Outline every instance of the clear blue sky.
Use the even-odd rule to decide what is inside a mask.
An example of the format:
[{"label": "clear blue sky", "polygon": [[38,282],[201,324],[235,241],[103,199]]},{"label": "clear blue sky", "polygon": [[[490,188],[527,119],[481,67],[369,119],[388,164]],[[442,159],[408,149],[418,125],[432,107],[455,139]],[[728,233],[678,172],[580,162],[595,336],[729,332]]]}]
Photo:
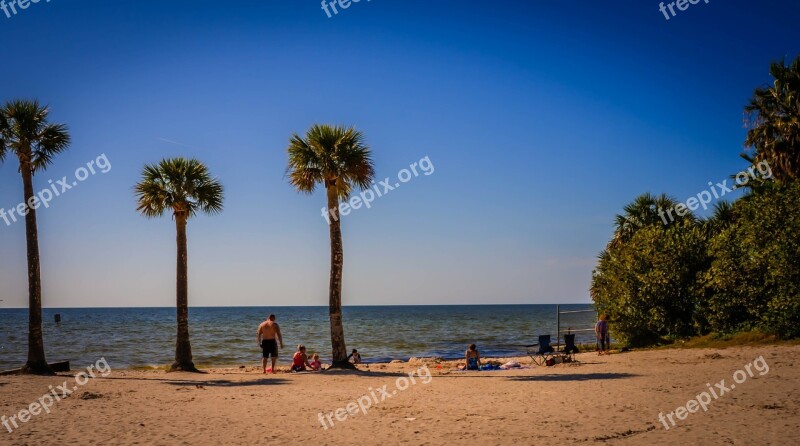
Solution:
[{"label": "clear blue sky", "polygon": [[[0,11],[0,100],[32,96],[52,106],[51,120],[69,124],[73,146],[35,180],[39,190],[104,153],[113,167],[108,173],[93,175],[39,212],[45,306],[174,306],[174,225],[171,219],[148,220],[136,214],[132,189],[144,164],[169,156],[198,157],[226,184],[226,210],[219,216],[198,218],[189,224],[191,305],[326,305],[329,255],[328,227],[320,215],[324,195],[303,196],[292,190],[284,176],[288,137],[316,123],[354,124],[367,135],[381,180],[428,155],[436,173],[418,178],[344,218],[345,262],[344,304],[586,303],[594,260],[611,235],[613,216],[640,192],[667,192],[683,201],[745,166],[739,158],[744,134],[742,109],[755,87],[769,82],[768,63],[800,52],[800,5],[795,1],[702,1],[667,21],[654,0],[598,1],[438,1],[362,0],[329,19],[317,0],[201,1],[53,1],[33,4],[9,18]],[[0,307],[27,306],[24,224],[7,226],[0,219]],[[13,158],[0,167],[0,207],[8,209],[22,201],[21,181]]]}]

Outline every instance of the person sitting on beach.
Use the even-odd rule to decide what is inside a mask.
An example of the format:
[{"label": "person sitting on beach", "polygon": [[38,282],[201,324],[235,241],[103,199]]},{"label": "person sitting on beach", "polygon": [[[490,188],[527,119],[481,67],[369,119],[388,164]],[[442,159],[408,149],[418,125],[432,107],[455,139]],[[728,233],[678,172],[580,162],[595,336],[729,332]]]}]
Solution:
[{"label": "person sitting on beach", "polygon": [[320,371],[322,366],[319,355],[315,352],[312,357],[313,359],[310,363],[310,368],[314,371]]},{"label": "person sitting on beach", "polygon": [[272,368],[268,370],[274,374],[278,355],[278,346],[276,339],[280,342],[280,349],[284,347],[282,340],[282,336],[279,325],[275,322],[276,316],[272,313],[267,320],[259,325],[257,333],[257,341],[262,350],[263,355],[262,362],[263,373],[267,373],[267,359],[271,358],[272,364]]},{"label": "person sitting on beach", "polygon": [[352,352],[347,358],[348,361],[352,359],[352,363],[355,364],[361,364],[362,360],[361,356],[360,355],[356,349],[353,349]]},{"label": "person sitting on beach", "polygon": [[598,355],[602,355],[607,354],[610,347],[610,342],[608,330],[608,315],[602,314],[599,319],[595,326],[595,331],[597,342],[598,351]]},{"label": "person sitting on beach", "polygon": [[475,344],[470,344],[467,350],[465,355],[466,363],[466,370],[479,370],[480,366],[480,355]]},{"label": "person sitting on beach", "polygon": [[303,345],[298,345],[297,350],[294,355],[292,364],[291,369],[292,372],[296,372],[305,371],[307,367],[312,368],[311,364],[309,364],[307,355],[306,354],[306,347]]}]

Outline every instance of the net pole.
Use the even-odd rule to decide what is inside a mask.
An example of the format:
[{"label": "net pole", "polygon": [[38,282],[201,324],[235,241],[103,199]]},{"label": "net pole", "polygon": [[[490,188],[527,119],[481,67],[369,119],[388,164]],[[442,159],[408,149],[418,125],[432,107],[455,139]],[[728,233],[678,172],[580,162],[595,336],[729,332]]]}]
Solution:
[{"label": "net pole", "polygon": [[560,306],[558,303],[557,305],[557,346],[560,347],[560,332],[561,334],[560,327]]}]

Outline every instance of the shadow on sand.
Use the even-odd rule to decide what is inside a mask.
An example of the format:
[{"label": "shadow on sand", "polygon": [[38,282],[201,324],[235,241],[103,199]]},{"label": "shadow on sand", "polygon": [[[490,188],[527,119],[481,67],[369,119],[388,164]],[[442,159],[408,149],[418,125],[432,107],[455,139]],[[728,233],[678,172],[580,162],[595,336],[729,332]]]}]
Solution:
[{"label": "shadow on sand", "polygon": [[578,374],[558,374],[523,376],[513,376],[507,377],[508,380],[515,381],[541,381],[546,382],[551,381],[582,381],[605,380],[626,379],[641,376],[636,374],[624,373],[582,373]]},{"label": "shadow on sand", "polygon": [[190,387],[194,386],[209,387],[244,387],[270,385],[278,385],[287,383],[287,380],[276,378],[269,379],[263,379],[239,381],[221,380],[163,380],[164,384],[179,386]]},{"label": "shadow on sand", "polygon": [[361,370],[342,370],[336,369],[334,370],[327,370],[321,373],[324,376],[332,376],[336,375],[347,376],[378,377],[395,377],[408,376],[408,373],[398,372],[381,371]]},{"label": "shadow on sand", "polygon": [[[274,377],[251,380],[233,381],[225,379],[200,379],[196,380],[172,378],[159,378],[126,376],[110,376],[104,377],[98,376],[93,379],[100,380],[141,381],[162,383],[170,385],[191,387],[192,386],[215,387],[242,387],[251,386],[274,385],[287,384],[288,380],[281,378]],[[203,375],[193,374],[191,376],[201,376]]]}]

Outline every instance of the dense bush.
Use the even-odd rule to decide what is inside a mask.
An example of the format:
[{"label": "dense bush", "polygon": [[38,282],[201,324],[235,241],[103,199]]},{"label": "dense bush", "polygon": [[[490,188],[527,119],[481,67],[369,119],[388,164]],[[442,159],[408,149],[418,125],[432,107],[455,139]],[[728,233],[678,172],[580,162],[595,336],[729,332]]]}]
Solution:
[{"label": "dense bush", "polygon": [[751,192],[731,206],[722,206],[713,218],[699,222],[692,218],[666,226],[660,223],[637,226],[622,243],[616,235],[601,255],[593,275],[591,293],[599,312],[609,314],[615,337],[633,346],[652,344],[663,339],[675,339],[712,332],[723,333],[757,330],[785,338],[800,337],[800,183],[770,183]]},{"label": "dense bush", "polygon": [[701,308],[712,330],[725,333],[754,329],[776,334],[782,337],[800,337],[800,185],[793,183],[775,184],[753,193],[735,203],[733,223],[710,240],[709,253],[713,258],[710,269],[704,274],[703,284],[707,290],[708,299]]},{"label": "dense bush", "polygon": [[699,222],[690,214],[675,222],[658,222],[662,211],[675,208],[675,201],[664,195],[657,197],[645,193],[624,208],[624,214],[617,216],[615,232],[593,273],[591,295],[599,311],[610,315],[615,337],[633,345],[649,344],[663,338],[676,338],[713,332],[730,334],[741,331],[756,330],[786,338],[800,336],[800,59],[799,55],[792,63],[776,62],[771,65],[772,84],[756,89],[746,110],[748,130],[745,145],[749,152],[741,156],[755,167],[759,167],[746,195],[732,205],[725,203],[717,207],[713,218]]},{"label": "dense bush", "polygon": [[592,292],[598,311],[608,314],[611,319],[615,336],[630,345],[637,346],[652,343],[663,337],[674,338],[689,336],[696,332],[695,311],[700,291],[697,289],[698,277],[708,265],[705,234],[699,225],[686,222],[665,227],[661,223],[641,228],[625,243],[609,247],[601,256],[593,277]]}]

